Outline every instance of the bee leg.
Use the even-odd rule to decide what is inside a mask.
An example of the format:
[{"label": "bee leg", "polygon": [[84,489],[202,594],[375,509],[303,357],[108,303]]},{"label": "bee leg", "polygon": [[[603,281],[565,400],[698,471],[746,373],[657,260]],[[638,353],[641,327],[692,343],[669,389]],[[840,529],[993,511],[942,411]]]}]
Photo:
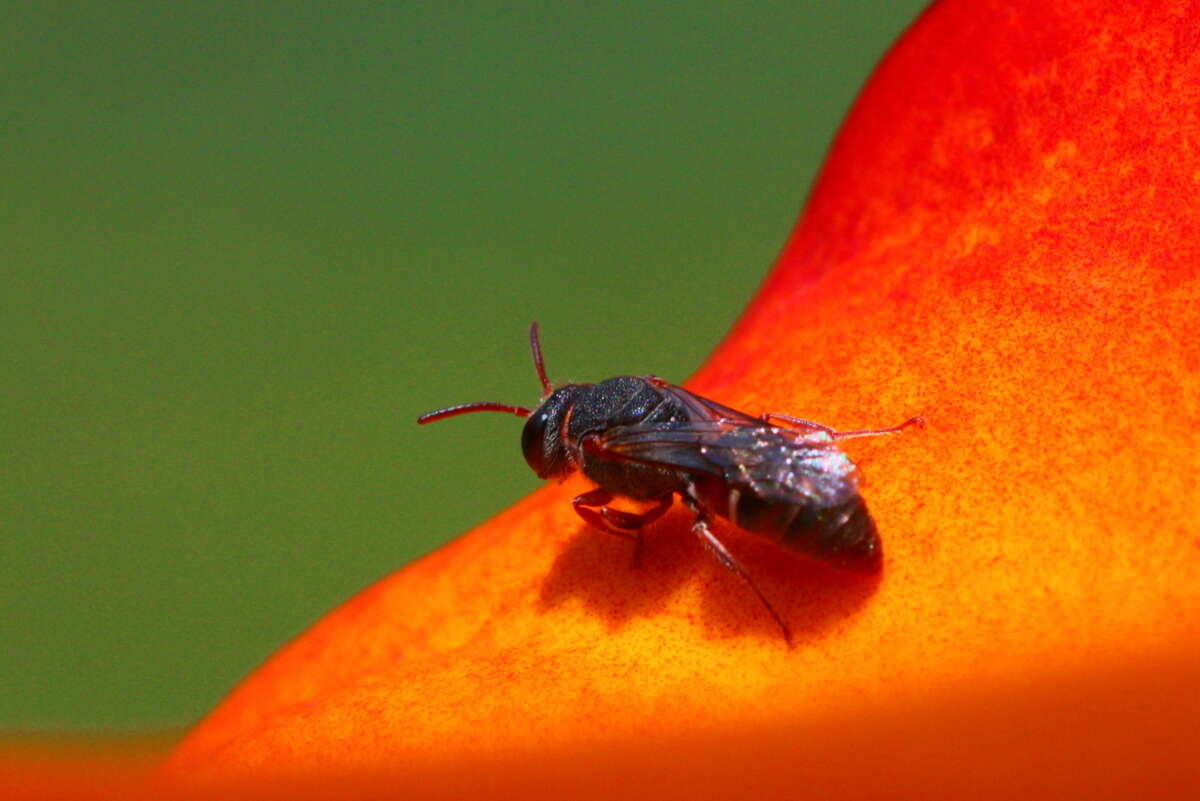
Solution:
[{"label": "bee leg", "polygon": [[816,422],[777,413],[764,413],[760,418],[765,422],[769,423],[773,420],[782,420],[796,427],[810,429],[824,432],[836,440],[888,435],[899,433],[909,426],[924,427],[925,422],[924,418],[919,416],[911,418],[898,425],[886,428],[840,432],[832,428]]},{"label": "bee leg", "polygon": [[824,432],[834,439],[838,435],[837,431],[825,425],[812,421],[799,418],[784,414],[767,412],[759,416],[764,422],[769,423],[773,420],[782,420],[795,427],[814,430]]},{"label": "bee leg", "polygon": [[702,511],[698,508],[685,496],[685,503],[697,514],[691,530],[722,566],[738,575],[756,595],[779,627],[789,648],[793,647],[794,643],[790,629],[770,602],[758,587],[750,575],[709,528],[708,522]]},{"label": "bee leg", "polygon": [[919,415],[894,426],[886,428],[854,431],[833,432],[832,437],[836,440],[889,435],[896,434],[911,426],[923,428],[925,424],[925,419]]},{"label": "bee leg", "polygon": [[670,508],[673,496],[669,493],[659,498],[657,504],[645,512],[640,514],[622,511],[607,506],[613,499],[612,494],[600,488],[579,495],[572,500],[572,505],[577,514],[587,523],[597,529],[629,539],[634,542],[633,567],[640,567],[643,544],[642,529],[660,517]]}]

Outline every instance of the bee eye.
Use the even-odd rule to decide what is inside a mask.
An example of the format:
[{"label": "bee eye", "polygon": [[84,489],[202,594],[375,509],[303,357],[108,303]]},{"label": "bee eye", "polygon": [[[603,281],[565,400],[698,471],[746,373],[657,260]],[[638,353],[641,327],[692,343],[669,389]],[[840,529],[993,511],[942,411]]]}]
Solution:
[{"label": "bee eye", "polygon": [[571,471],[572,465],[562,433],[564,419],[571,406],[580,387],[574,385],[567,385],[554,391],[528,418],[522,431],[522,450],[527,463],[540,478],[556,477]]},{"label": "bee eye", "polygon": [[528,464],[539,477],[545,477],[547,473],[545,469],[546,457],[544,445],[548,415],[548,410],[543,406],[536,410],[527,420],[523,428],[521,442],[523,454]]}]

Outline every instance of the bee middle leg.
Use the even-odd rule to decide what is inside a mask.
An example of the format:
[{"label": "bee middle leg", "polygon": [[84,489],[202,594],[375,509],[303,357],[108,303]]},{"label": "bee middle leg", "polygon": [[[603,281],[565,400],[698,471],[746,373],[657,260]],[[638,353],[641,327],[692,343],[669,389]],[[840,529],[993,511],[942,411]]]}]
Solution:
[{"label": "bee middle leg", "polygon": [[658,498],[655,506],[642,513],[635,513],[618,510],[607,505],[613,500],[613,495],[604,489],[598,488],[575,497],[571,502],[576,513],[586,522],[595,528],[633,541],[634,547],[632,563],[635,568],[641,565],[641,554],[644,543],[642,529],[660,517],[672,506],[672,495],[668,493]]}]

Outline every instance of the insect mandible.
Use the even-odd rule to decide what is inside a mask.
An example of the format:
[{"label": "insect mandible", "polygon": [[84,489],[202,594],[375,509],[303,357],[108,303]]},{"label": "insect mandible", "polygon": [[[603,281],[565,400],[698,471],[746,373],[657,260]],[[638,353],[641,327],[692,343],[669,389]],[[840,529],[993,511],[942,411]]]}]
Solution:
[{"label": "insect mandible", "polygon": [[[544,394],[536,409],[491,402],[466,403],[429,412],[417,418],[420,425],[471,412],[496,411],[527,418],[521,435],[524,458],[542,479],[563,478],[579,470],[598,486],[572,499],[573,509],[591,526],[633,541],[635,565],[640,561],[644,528],[668,511],[676,494],[694,516],[691,530],[721,565],[738,575],[758,597],[791,645],[791,630],[742,565],[714,533],[709,522],[716,517],[833,566],[862,573],[878,572],[883,554],[876,527],[858,490],[857,468],[836,444],[845,439],[888,435],[925,423],[919,416],[889,428],[840,432],[818,423],[773,412],[755,417],[725,406],[653,376],[619,376],[593,384],[567,384],[554,388],[546,376],[536,322],[529,327],[532,357]],[[642,514],[618,510],[610,505],[616,495],[654,503]]]}]

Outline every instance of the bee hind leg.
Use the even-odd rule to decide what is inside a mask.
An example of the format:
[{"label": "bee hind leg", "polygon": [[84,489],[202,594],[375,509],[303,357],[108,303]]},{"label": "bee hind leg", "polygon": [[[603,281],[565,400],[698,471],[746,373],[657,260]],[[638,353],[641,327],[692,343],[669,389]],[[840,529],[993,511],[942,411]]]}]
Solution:
[{"label": "bee hind leg", "polygon": [[710,529],[706,518],[702,511],[685,496],[685,502],[696,515],[692,530],[706,548],[722,566],[739,576],[751,589],[779,627],[789,648],[793,648],[794,642],[790,629],[747,571]]},{"label": "bee hind leg", "polygon": [[760,417],[765,422],[769,423],[773,420],[781,420],[797,428],[819,431],[829,435],[831,439],[837,440],[890,435],[898,433],[911,426],[923,428],[925,424],[925,419],[919,416],[911,418],[897,425],[885,428],[850,431],[838,431],[826,425],[780,413],[765,413]]},{"label": "bee hind leg", "polygon": [[673,496],[669,493],[659,498],[655,506],[642,513],[635,513],[618,510],[607,505],[613,500],[613,495],[606,490],[598,488],[582,494],[572,499],[572,505],[576,513],[586,522],[595,528],[633,541],[634,545],[632,563],[633,567],[640,567],[644,541],[642,529],[660,517],[670,508]]}]

